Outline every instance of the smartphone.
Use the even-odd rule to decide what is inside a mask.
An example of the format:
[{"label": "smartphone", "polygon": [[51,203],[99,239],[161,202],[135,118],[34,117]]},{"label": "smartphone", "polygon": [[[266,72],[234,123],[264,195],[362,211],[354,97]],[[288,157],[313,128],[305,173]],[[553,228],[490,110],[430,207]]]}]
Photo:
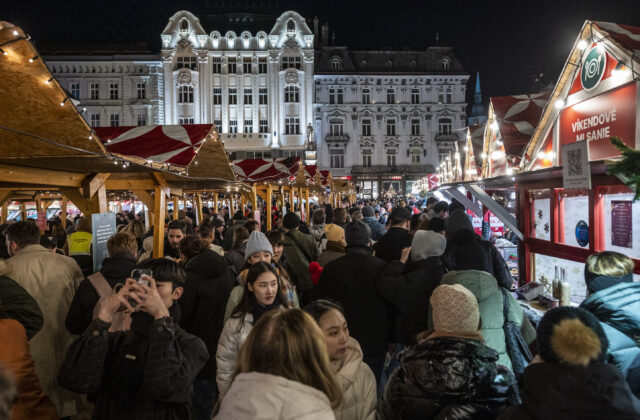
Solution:
[{"label": "smartphone", "polygon": [[[145,277],[153,278],[153,271],[150,269],[134,269],[131,273],[130,278],[136,280],[139,284],[143,284],[147,286],[149,285],[148,280],[145,280]],[[132,299],[127,300],[133,309],[138,305],[138,302]]]}]

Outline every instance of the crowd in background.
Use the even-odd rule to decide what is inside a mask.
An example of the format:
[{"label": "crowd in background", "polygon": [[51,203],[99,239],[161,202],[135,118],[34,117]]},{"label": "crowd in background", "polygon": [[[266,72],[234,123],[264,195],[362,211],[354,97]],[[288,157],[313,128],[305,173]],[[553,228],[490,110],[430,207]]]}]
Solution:
[{"label": "crowd in background", "polygon": [[44,233],[30,220],[0,225],[0,419],[355,419],[640,419],[640,283],[633,282],[634,260],[613,251],[589,255],[585,265],[585,281],[589,294],[580,307],[568,306],[548,310],[541,320],[524,311],[512,291],[514,282],[506,263],[491,241],[478,236],[463,204],[430,199],[363,200],[352,206],[313,205],[306,224],[299,208],[286,203],[283,211],[273,208],[273,231],[255,219],[251,207],[232,212],[227,208],[201,208],[199,224],[193,209],[179,209],[165,221],[164,258],[153,258],[153,228],[145,229],[144,215],[126,211],[116,214],[117,232],[107,241],[108,254],[94,273],[91,227],[83,216],[67,221],[65,230],[59,218],[50,221]]}]

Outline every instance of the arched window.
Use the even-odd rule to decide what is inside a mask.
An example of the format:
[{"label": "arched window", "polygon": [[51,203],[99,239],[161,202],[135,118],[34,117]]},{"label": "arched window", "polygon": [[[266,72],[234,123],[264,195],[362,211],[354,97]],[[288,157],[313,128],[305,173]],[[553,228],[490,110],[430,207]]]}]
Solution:
[{"label": "arched window", "polygon": [[194,102],[194,98],[193,89],[191,86],[184,86],[184,85],[179,87],[178,96],[178,102],[181,103],[192,103]]},{"label": "arched window", "polygon": [[295,103],[299,102],[299,88],[295,86],[287,86],[285,87],[284,96],[284,102],[287,103]]},{"label": "arched window", "polygon": [[444,70],[449,70],[450,68],[450,60],[447,58],[443,58],[441,61],[441,69]]},{"label": "arched window", "polygon": [[341,61],[339,57],[333,57],[331,61],[331,66],[333,70],[340,70],[341,68]]},{"label": "arched window", "polygon": [[295,21],[294,23],[293,19],[289,19],[287,23],[287,33],[290,34],[295,34],[296,30]]},{"label": "arched window", "polygon": [[188,33],[189,29],[189,24],[187,20],[185,19],[181,21],[180,28],[180,32],[184,34]]}]

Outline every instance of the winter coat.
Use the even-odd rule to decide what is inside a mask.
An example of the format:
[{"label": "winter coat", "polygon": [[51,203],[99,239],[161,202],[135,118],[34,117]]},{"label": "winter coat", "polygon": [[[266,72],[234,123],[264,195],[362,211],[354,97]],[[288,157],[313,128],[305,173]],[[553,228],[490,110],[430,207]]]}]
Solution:
[{"label": "winter coat", "polygon": [[[88,279],[84,279],[80,284],[74,296],[66,316],[65,324],[67,329],[71,334],[78,335],[82,334],[93,320],[93,311],[100,298],[98,293],[91,283]],[[131,272],[136,266],[136,259],[131,255],[123,255],[108,257],[103,260],[102,267],[100,271],[111,288],[113,289],[118,283],[125,284],[127,278],[130,277]]]},{"label": "winter coat", "polygon": [[392,227],[387,232],[376,244],[375,249],[375,256],[387,262],[395,261],[400,259],[402,249],[411,246],[412,237],[408,231],[402,228],[396,227]]},{"label": "winter coat", "polygon": [[253,314],[247,313],[243,319],[239,317],[232,317],[227,320],[220,336],[216,353],[216,380],[220,397],[224,397],[231,384],[237,365],[237,359],[242,345],[253,327]]},{"label": "winter coat", "polygon": [[[234,283],[233,276],[222,258],[216,253],[208,249],[190,259],[185,265],[187,276],[184,292],[179,301],[181,311],[180,326],[187,332],[203,340],[210,355],[214,355],[218,346],[218,341],[224,325],[223,319],[228,298]],[[197,378],[214,380],[216,373],[215,357],[210,357],[200,372]]]},{"label": "winter coat", "polygon": [[313,287],[310,272],[308,267],[311,261],[316,261],[318,256],[318,250],[313,236],[301,232],[297,229],[288,231],[284,236],[283,247],[283,253],[288,264],[289,272],[292,272],[292,278],[297,281],[296,287],[299,295],[303,294],[309,289]]},{"label": "winter coat", "polygon": [[394,305],[396,312],[395,320],[396,342],[405,345],[412,345],[416,343],[416,335],[428,329],[429,306],[428,302],[434,289],[439,285],[444,272],[440,257],[430,257],[426,259],[412,263],[413,270],[404,274],[406,265],[398,261],[390,262],[379,276],[377,281],[378,291],[382,297]]},{"label": "winter coat", "polygon": [[21,323],[14,319],[0,319],[0,341],[4,344],[0,345],[0,364],[4,366],[14,378],[18,394],[15,402],[11,411],[10,420],[59,420],[55,406],[48,396],[44,393],[34,369],[34,362],[29,350],[29,346],[25,329]]},{"label": "winter coat", "polygon": [[56,406],[58,414],[62,417],[75,414],[75,395],[61,388],[56,379],[59,370],[66,351],[73,340],[65,325],[65,319],[75,292],[83,277],[81,270],[72,258],[53,253],[38,244],[26,246],[6,261],[9,271],[7,275],[23,287],[37,302],[42,312],[44,321],[43,327],[30,341],[30,348],[35,364],[35,371],[40,380],[43,391],[50,397]]},{"label": "winter coat", "polygon": [[384,225],[383,225],[374,217],[364,217],[362,221],[369,226],[372,234],[372,241],[379,241],[387,232]]},{"label": "winter coat", "polygon": [[338,242],[328,241],[326,247],[326,248],[319,256],[317,261],[319,265],[323,267],[332,261],[346,255],[346,249],[343,245]]},{"label": "winter coat", "polygon": [[438,337],[422,341],[401,353],[400,366],[391,376],[378,406],[378,418],[383,420],[444,419],[493,419],[505,407],[519,402],[514,375],[503,367],[497,365],[498,355],[494,350],[486,346],[480,341],[454,337]]},{"label": "winter coat", "polygon": [[523,379],[522,404],[510,407],[503,411],[497,419],[502,420],[591,420],[602,419],[615,420],[640,419],[640,402],[634,398],[623,377],[615,367],[605,364],[591,364],[587,366],[579,366],[566,364],[534,363],[526,367]]},{"label": "winter coat", "polygon": [[351,336],[348,342],[346,355],[344,360],[331,362],[339,384],[342,390],[343,400],[341,405],[334,410],[336,420],[374,420],[377,400],[376,387],[376,379],[371,369],[363,360],[362,352],[359,343]]},{"label": "winter coat", "polygon": [[318,255],[323,252],[326,247],[327,239],[324,231],[325,227],[325,224],[318,225],[313,225],[309,227],[309,234],[313,237],[316,242],[317,250]]},{"label": "winter coat", "polygon": [[9,268],[5,261],[0,260],[0,319],[13,319],[19,322],[25,328],[27,340],[30,340],[43,326],[43,316],[38,304],[32,296],[20,285],[10,278],[4,275],[8,272]]},{"label": "winter coat", "polygon": [[609,342],[607,351],[608,361],[615,364],[629,384],[636,396],[640,398],[640,380],[637,375],[630,375],[630,370],[637,370],[640,356],[640,348],[638,344],[640,335],[640,283],[624,282],[589,295],[582,303],[580,307],[594,314],[600,322]]},{"label": "winter coat", "polygon": [[[512,364],[506,349],[506,342],[503,327],[504,323],[503,308],[503,296],[494,277],[485,272],[473,270],[449,272],[443,276],[441,284],[460,284],[471,291],[475,296],[478,302],[481,321],[481,329],[486,345],[496,350],[499,355],[498,363],[512,369]],[[536,334],[534,329],[518,303],[509,293],[508,312],[509,320],[514,322],[519,328],[527,344],[531,344],[535,339]],[[432,326],[431,315],[429,321]]]},{"label": "winter coat", "polygon": [[219,413],[216,419],[221,420],[331,420],[335,419],[329,400],[324,393],[310,386],[278,376],[256,372],[238,374],[225,397],[222,401]]},{"label": "winter coat", "polygon": [[370,366],[376,375],[381,371],[382,366],[376,366],[376,362],[370,360],[382,358],[382,364],[387,350],[391,332],[392,317],[389,313],[390,308],[378,293],[375,280],[387,263],[372,255],[369,250],[363,248],[349,247],[346,255],[331,262],[325,266],[314,293],[317,298],[327,298],[335,300],[341,303],[345,309],[345,317],[348,323],[351,335],[360,343],[365,360]]},{"label": "winter coat", "polygon": [[229,251],[225,254],[224,259],[229,267],[236,276],[240,273],[246,264],[245,251],[247,245],[247,241],[244,241],[236,248]]},{"label": "winter coat", "polygon": [[224,234],[223,247],[226,250],[224,251],[228,251],[232,248],[234,232],[238,229],[244,225],[245,221],[235,221],[233,225],[228,228]]},{"label": "winter coat", "polygon": [[145,313],[137,313],[132,316],[131,331],[107,332],[110,324],[97,319],[91,323],[89,327],[69,348],[58,377],[61,385],[76,392],[92,395],[95,399],[94,420],[127,419],[144,420],[168,419],[177,420],[189,418],[189,402],[192,391],[192,384],[208,357],[205,344],[198,338],[182,330],[174,319],[178,319],[179,308],[174,304],[170,309],[171,317],[156,319]]},{"label": "winter coat", "polygon": [[[484,240],[474,232],[468,231],[456,232],[455,237],[448,236],[446,248],[442,258],[445,266],[448,271],[458,271],[472,269],[485,271],[493,276],[497,281],[499,286],[509,290],[513,287],[513,278],[505,261],[496,248],[491,242]],[[466,267],[452,255],[452,250],[454,246],[461,246],[449,238],[459,238],[461,243],[463,244],[469,241],[475,241],[478,250],[483,249],[483,255],[479,258],[482,260],[481,267]]]}]

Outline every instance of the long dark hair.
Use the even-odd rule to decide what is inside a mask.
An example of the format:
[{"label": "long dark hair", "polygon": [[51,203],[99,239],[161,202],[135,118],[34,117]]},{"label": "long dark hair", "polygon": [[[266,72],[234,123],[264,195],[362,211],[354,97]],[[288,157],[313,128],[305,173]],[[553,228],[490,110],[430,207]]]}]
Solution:
[{"label": "long dark hair", "polygon": [[249,284],[253,285],[260,275],[266,272],[272,272],[277,279],[278,289],[276,300],[281,305],[286,308],[289,308],[289,303],[280,286],[280,279],[275,267],[263,262],[258,262],[250,267],[247,276],[244,287],[242,299],[232,311],[232,317],[236,318],[240,318],[242,322],[239,323],[239,329],[243,325],[246,314],[252,312],[257,301],[254,292],[249,290]]},{"label": "long dark hair", "polygon": [[332,301],[324,299],[319,299],[310,303],[302,309],[309,314],[318,322],[322,316],[326,313],[331,310],[336,310],[344,316],[344,309],[339,303]]}]

